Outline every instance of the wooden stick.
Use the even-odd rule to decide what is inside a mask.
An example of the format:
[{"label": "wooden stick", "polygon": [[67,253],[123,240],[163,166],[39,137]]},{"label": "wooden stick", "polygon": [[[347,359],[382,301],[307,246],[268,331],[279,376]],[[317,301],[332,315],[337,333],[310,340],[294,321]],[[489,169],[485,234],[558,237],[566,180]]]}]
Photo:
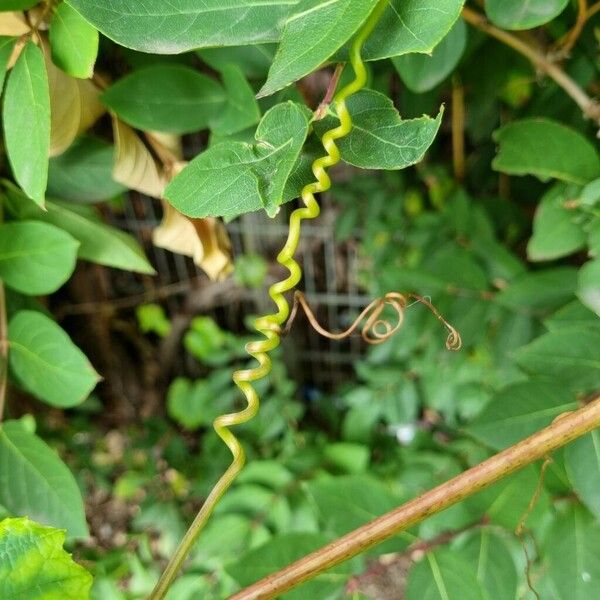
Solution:
[{"label": "wooden stick", "polygon": [[376,545],[396,534],[453,505],[532,463],[600,426],[600,396],[579,410],[561,415],[550,425],[522,441],[390,512],[370,522],[241,591],[232,596],[230,600],[261,600],[274,598],[322,572]]}]

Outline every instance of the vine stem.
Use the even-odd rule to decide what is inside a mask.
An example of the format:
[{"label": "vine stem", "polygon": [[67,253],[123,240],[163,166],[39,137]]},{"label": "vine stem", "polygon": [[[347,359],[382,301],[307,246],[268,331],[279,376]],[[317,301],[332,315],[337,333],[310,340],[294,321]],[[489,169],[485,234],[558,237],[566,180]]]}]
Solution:
[{"label": "vine stem", "polygon": [[398,533],[455,504],[522,468],[546,456],[550,453],[600,426],[600,395],[591,402],[579,410],[561,415],[547,427],[431,490],[351,532],[286,567],[231,596],[229,600],[267,600],[282,594],[324,571],[361,553]]},{"label": "vine stem", "polygon": [[465,6],[462,11],[462,17],[468,23],[509,46],[530,60],[535,67],[553,79],[576,103],[582,111],[585,117],[593,120],[600,125],[600,104],[593,99],[568,75],[542,52],[515,35],[494,26],[482,15]]},{"label": "vine stem", "polygon": [[352,128],[352,120],[345,103],[346,99],[364,87],[367,81],[367,72],[361,57],[362,47],[387,6],[389,0],[380,0],[356,36],[350,48],[350,60],[356,77],[335,95],[333,102],[340,124],[324,133],[321,139],[326,155],[315,160],[312,169],[316,181],[305,186],[300,194],[305,206],[293,211],[290,216],[288,238],[276,260],[290,272],[287,278],[272,285],[268,292],[277,308],[277,312],[260,317],[254,323],[256,330],[263,335],[263,339],[250,342],[246,345],[246,352],[258,362],[257,367],[236,371],[233,375],[233,380],[246,398],[246,407],[238,412],[221,415],[214,420],[213,427],[219,436],[228,447],[233,457],[232,463],[212,489],[170,560],[148,600],[162,600],[181,569],[186,558],[221,498],[231,485],[245,464],[245,452],[240,442],[229,428],[250,421],[259,411],[259,397],[251,383],[267,376],[271,370],[271,360],[268,353],[280,345],[281,327],[288,317],[290,309],[284,293],[294,288],[302,277],[302,270],[294,258],[299,243],[302,220],[317,218],[321,210],[314,194],[328,190],[332,184],[326,170],[340,161],[340,153],[335,141],[348,135]]}]

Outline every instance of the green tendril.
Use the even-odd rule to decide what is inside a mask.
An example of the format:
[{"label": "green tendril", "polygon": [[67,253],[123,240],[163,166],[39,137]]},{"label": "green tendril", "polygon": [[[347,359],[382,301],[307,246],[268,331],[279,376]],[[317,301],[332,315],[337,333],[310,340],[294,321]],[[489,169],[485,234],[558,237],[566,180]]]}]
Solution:
[{"label": "green tendril", "polygon": [[246,352],[258,361],[258,366],[250,369],[238,370],[233,375],[233,380],[246,398],[247,406],[241,411],[222,415],[216,418],[213,424],[215,431],[231,451],[234,460],[212,489],[170,561],[148,600],[162,600],[218,502],[231,485],[245,464],[245,452],[239,441],[229,428],[250,421],[258,412],[260,404],[258,395],[251,383],[267,376],[271,370],[271,360],[268,354],[280,345],[281,327],[289,315],[291,309],[283,294],[293,289],[302,278],[302,269],[293,257],[298,247],[302,220],[317,218],[321,210],[314,194],[328,191],[332,184],[326,169],[340,162],[340,152],[335,141],[349,135],[353,125],[346,103],[347,98],[364,87],[367,81],[367,72],[361,56],[362,47],[377,23],[387,4],[387,0],[380,0],[371,15],[353,41],[350,51],[350,61],[356,77],[335,95],[333,102],[340,124],[322,135],[321,142],[327,154],[313,161],[312,170],[317,181],[306,185],[302,190],[301,197],[305,206],[294,210],[290,216],[288,238],[283,248],[277,256],[277,261],[289,270],[289,277],[272,285],[268,293],[278,309],[275,313],[259,317],[253,325],[265,338],[246,344]]}]

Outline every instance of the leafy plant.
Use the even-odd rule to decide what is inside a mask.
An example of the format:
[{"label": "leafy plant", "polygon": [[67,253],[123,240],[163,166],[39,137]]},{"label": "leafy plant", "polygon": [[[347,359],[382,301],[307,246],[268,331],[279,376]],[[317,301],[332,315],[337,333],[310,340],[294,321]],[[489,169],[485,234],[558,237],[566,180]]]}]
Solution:
[{"label": "leafy plant", "polygon": [[[368,591],[374,561],[387,572],[396,564],[405,569],[395,583],[407,599],[428,598],[596,598],[600,571],[594,555],[598,543],[598,382],[600,378],[600,159],[594,139],[600,115],[596,100],[598,37],[592,19],[600,7],[582,0],[465,3],[460,0],[219,1],[5,0],[0,7],[0,86],[3,96],[3,140],[0,209],[0,419],[0,480],[0,593],[1,597],[126,599],[254,597],[240,589],[298,559],[295,575],[278,572],[268,593],[260,581],[256,593],[327,599]],[[277,259],[290,273],[270,288],[278,312],[256,320],[261,339],[229,333],[207,315],[190,320],[181,345],[196,361],[196,376],[177,376],[167,387],[165,413],[105,439],[98,421],[103,407],[92,394],[100,375],[50,313],[82,260],[147,276],[155,273],[136,240],[104,222],[105,202],[119,210],[129,189],[160,199],[164,220],[152,233],[154,244],[191,257],[214,280],[234,270],[224,223],[255,210],[274,218],[299,196],[304,204],[291,212],[289,237]],[[283,293],[299,284],[301,269],[294,259],[302,220],[318,216],[317,192],[334,207],[338,242],[352,239],[358,251],[361,285],[406,321],[400,334],[369,350],[355,366],[356,378],[329,392],[298,394],[277,345],[290,311]],[[128,509],[127,549],[72,545],[88,536],[82,491],[91,487]],[[135,310],[145,347],[166,343],[179,331],[161,304],[148,303]],[[463,351],[453,355],[439,348],[437,320],[409,301],[409,292],[434,305],[462,335]],[[235,259],[236,284],[260,289],[273,270],[263,257],[248,255]],[[59,433],[46,418],[32,420],[18,400],[25,395],[41,401],[36,411],[70,409]],[[352,531],[411,498],[415,501],[359,532]],[[96,581],[62,549],[65,536]],[[526,466],[578,436],[573,443],[540,466]],[[228,428],[256,416],[259,394],[266,397],[261,412],[234,434]],[[211,422],[234,455],[234,464],[210,430]],[[240,411],[234,381],[245,395],[249,406]],[[76,479],[51,446],[56,446],[78,475]],[[58,294],[49,306],[37,297]],[[173,583],[185,559],[187,572]],[[187,535],[185,525],[201,509]],[[244,448],[251,459],[243,472]],[[418,517],[402,517],[412,506]]]}]

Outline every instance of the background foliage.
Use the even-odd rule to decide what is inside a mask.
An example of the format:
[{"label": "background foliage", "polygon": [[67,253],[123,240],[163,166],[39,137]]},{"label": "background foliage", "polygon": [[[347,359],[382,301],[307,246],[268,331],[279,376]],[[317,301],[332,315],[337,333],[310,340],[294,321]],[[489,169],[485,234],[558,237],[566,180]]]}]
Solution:
[{"label": "background foliage", "polygon": [[[289,346],[277,354],[272,376],[260,385],[264,401],[260,417],[239,430],[251,462],[218,509],[168,599],[222,598],[518,441],[595,396],[600,386],[600,161],[597,149],[598,105],[589,98],[598,92],[598,3],[561,1],[473,1],[464,11],[461,0],[393,0],[365,48],[370,85],[348,101],[356,127],[340,145],[344,165],[334,172],[335,187],[324,201],[337,212],[336,240],[358,243],[361,284],[373,297],[394,289],[427,295],[463,336],[464,350],[447,354],[438,322],[419,307],[410,307],[401,334],[366,353],[345,385],[329,391],[295,383],[290,376]],[[121,211],[130,189],[162,200],[163,222],[152,234],[156,245],[190,256],[213,279],[224,279],[233,269],[224,223],[257,209],[275,217],[312,177],[308,165],[319,153],[318,136],[337,122],[333,108],[321,105],[335,63],[346,59],[347,44],[376,5],[375,0],[229,2],[92,0],[4,0],[0,2],[0,84],[3,88],[0,223],[0,506],[0,555],[10,559],[0,563],[0,597],[131,600],[145,597],[229,457],[210,429],[213,418],[240,401],[230,380],[232,369],[245,365],[246,332],[232,332],[206,315],[193,319],[181,342],[199,377],[184,374],[165,383],[159,405],[140,418],[122,423],[109,410],[100,376],[76,344],[51,314],[65,302],[65,285],[84,261],[148,277],[155,271],[136,240],[106,223],[107,209]],[[600,495],[599,434],[595,431],[555,455],[541,480],[539,466],[527,469],[291,592],[289,598],[385,597],[504,600],[538,597],[559,600],[596,598],[600,590]],[[160,304],[142,304],[128,314],[136,338],[136,361],[152,357],[176,324]],[[270,276],[272,257],[236,256],[234,285],[260,289]],[[539,496],[525,522],[522,517],[542,480]],[[65,540],[77,563],[62,549]]]}]

